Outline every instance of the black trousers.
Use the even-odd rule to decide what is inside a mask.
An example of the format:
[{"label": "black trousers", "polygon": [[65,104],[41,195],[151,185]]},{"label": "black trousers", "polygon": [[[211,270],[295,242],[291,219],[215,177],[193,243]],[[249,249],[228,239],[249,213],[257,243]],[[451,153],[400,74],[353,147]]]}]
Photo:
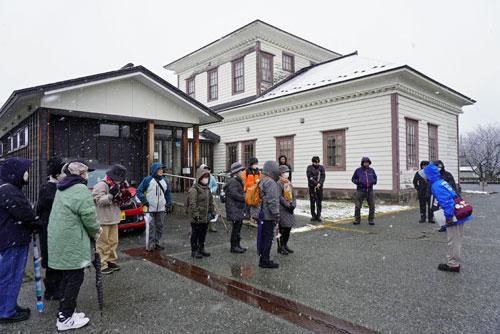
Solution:
[{"label": "black trousers", "polygon": [[287,227],[279,226],[279,232],[281,236],[280,239],[280,246],[282,247],[287,246],[287,244],[289,240],[291,229],[291,227]]},{"label": "black trousers", "polygon": [[310,203],[311,214],[312,218],[318,217],[319,219],[321,216],[322,207],[323,193],[323,189],[321,188],[317,189],[313,187],[309,187]]},{"label": "black trousers", "polygon": [[45,289],[45,293],[44,293],[46,297],[52,297],[61,298],[61,291],[62,271],[49,268],[47,268],[45,272],[45,277],[43,281],[44,283]]},{"label": "black trousers", "polygon": [[232,248],[240,246],[241,237],[240,235],[241,233],[242,221],[232,221],[232,228],[230,241],[231,245]]},{"label": "black trousers", "polygon": [[64,318],[70,318],[75,311],[77,303],[76,302],[79,294],[80,288],[84,280],[84,268],[76,270],[61,270],[61,283],[60,288],[61,294],[61,298],[59,306],[59,310]]},{"label": "black trousers", "polygon": [[421,219],[421,220],[425,221],[427,216],[429,221],[433,221],[433,213],[431,203],[431,199],[429,198],[419,198],[420,213]]},{"label": "black trousers", "polygon": [[261,245],[260,243],[261,250],[260,261],[261,263],[270,261],[270,254],[272,246],[274,235],[274,230],[276,225],[275,221],[268,221],[264,220],[263,222],[261,234]]},{"label": "black trousers", "polygon": [[373,191],[365,192],[357,190],[355,197],[355,220],[359,222],[361,219],[361,208],[363,204],[364,200],[366,200],[368,204],[369,208],[369,215],[368,219],[369,221],[373,221],[374,220],[375,210],[374,198]]},{"label": "black trousers", "polygon": [[190,243],[191,241],[191,247],[192,251],[194,251],[203,250],[205,242],[208,229],[208,224],[206,223],[191,223],[191,225],[192,229]]}]

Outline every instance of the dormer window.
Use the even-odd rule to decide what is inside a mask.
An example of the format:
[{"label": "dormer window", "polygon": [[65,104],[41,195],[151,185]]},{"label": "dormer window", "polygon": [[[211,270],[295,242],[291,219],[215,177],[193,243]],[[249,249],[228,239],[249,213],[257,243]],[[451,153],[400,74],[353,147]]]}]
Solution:
[{"label": "dormer window", "polygon": [[283,52],[282,59],[282,69],[289,72],[293,73],[294,71],[294,57],[292,54],[284,53]]},{"label": "dormer window", "polygon": [[273,81],[273,55],[267,53],[261,52],[261,79],[263,82],[272,83]]}]

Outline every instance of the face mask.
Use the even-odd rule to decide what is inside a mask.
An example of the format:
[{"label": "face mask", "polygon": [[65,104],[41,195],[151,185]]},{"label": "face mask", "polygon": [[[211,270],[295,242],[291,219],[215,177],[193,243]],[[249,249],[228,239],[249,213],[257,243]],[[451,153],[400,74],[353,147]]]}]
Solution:
[{"label": "face mask", "polygon": [[29,174],[27,170],[23,175],[23,180],[27,185],[29,178]]},{"label": "face mask", "polygon": [[209,179],[207,178],[202,178],[200,181],[201,184],[203,185],[207,185],[209,181]]},{"label": "face mask", "polygon": [[59,182],[63,180],[65,176],[65,174],[59,174],[56,176],[56,180]]},{"label": "face mask", "polygon": [[255,170],[256,170],[260,167],[257,165],[252,165],[251,168]]},{"label": "face mask", "polygon": [[282,174],[282,177],[286,179],[290,178],[289,177],[289,173],[287,172],[286,172]]},{"label": "face mask", "polygon": [[318,167],[319,169],[319,164],[313,164],[313,167],[317,169]]}]

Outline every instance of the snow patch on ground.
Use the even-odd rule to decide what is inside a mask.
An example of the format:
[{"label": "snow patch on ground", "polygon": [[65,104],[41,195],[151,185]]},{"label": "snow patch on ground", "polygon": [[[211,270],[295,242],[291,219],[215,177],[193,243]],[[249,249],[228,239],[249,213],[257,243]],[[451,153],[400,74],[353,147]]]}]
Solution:
[{"label": "snow patch on ground", "polygon": [[490,193],[485,191],[469,190],[463,190],[462,193],[477,194],[484,194],[489,195]]},{"label": "snow patch on ground", "polygon": [[[322,218],[329,220],[340,220],[354,217],[354,203],[345,201],[323,201]],[[401,205],[394,205],[376,204],[376,213],[388,213],[411,209],[414,207]],[[294,213],[301,216],[311,217],[310,212],[310,204],[308,200],[297,200],[297,207]],[[368,208],[363,207],[361,210],[361,215],[368,215]]]}]

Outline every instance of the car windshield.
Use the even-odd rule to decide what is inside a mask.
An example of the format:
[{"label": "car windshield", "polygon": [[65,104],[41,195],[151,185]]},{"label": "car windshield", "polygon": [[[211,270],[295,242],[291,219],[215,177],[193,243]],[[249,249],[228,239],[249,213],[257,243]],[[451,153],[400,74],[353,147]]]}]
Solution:
[{"label": "car windshield", "polygon": [[94,171],[89,173],[88,186],[88,188],[92,189],[97,183],[101,181],[105,178],[107,169],[97,169]]}]

